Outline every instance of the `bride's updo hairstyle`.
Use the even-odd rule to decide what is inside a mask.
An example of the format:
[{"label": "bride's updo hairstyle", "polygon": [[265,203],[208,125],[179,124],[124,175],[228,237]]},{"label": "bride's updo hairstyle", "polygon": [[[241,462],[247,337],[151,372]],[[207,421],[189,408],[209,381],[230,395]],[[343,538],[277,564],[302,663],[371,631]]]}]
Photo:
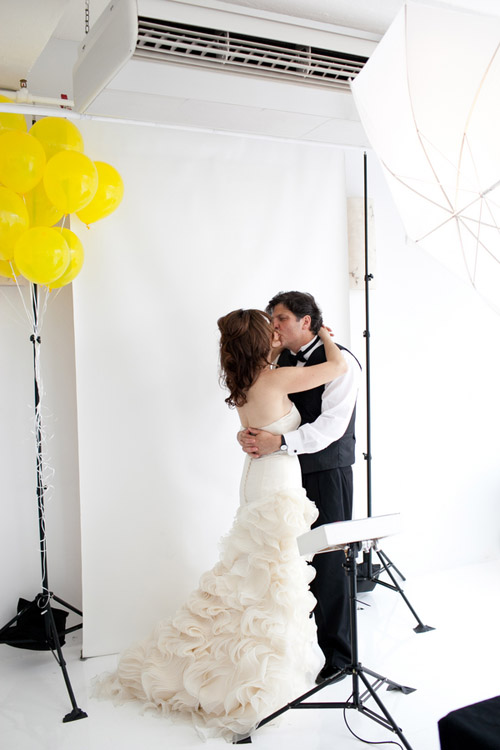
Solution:
[{"label": "bride's updo hairstyle", "polygon": [[261,310],[253,309],[246,310],[240,309],[229,313],[217,320],[220,333],[220,381],[229,391],[229,396],[224,400],[228,405],[241,407],[246,403],[248,390],[254,382],[259,373],[269,362],[269,355],[273,333],[270,316]]}]

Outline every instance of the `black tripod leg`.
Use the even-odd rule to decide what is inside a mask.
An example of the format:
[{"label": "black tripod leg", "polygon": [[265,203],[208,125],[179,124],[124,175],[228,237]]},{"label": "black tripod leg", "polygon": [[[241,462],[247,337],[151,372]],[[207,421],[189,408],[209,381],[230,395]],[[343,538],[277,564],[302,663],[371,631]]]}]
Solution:
[{"label": "black tripod leg", "polygon": [[365,674],[368,674],[373,677],[381,684],[387,684],[387,691],[399,691],[405,694],[409,694],[416,691],[417,689],[406,686],[404,686],[378,674],[367,668],[363,666],[363,670]]},{"label": "black tripod leg", "polygon": [[73,710],[62,718],[64,723],[88,717],[87,714],[81,709],[77,705],[67,670],[59,639],[55,622],[50,603],[48,600],[46,610],[46,614],[48,618],[48,626],[47,639],[50,643],[49,639],[51,634],[58,657],[58,662],[61,668]]},{"label": "black tripod leg", "polygon": [[[348,672],[346,668],[330,678],[321,683],[269,715],[263,719],[256,725],[255,730],[268,723],[287,711],[291,709],[306,708],[329,708],[334,707],[339,708],[349,707],[346,703],[339,704],[323,703],[310,703],[305,700],[322,690],[327,686],[336,682]],[[233,740],[232,744],[241,744],[248,743],[252,741],[250,736],[238,740],[236,736]]]},{"label": "black tripod leg", "polygon": [[376,549],[376,552],[382,564],[385,571],[391,579],[393,586],[389,586],[389,584],[384,584],[384,582],[377,579],[377,583],[381,585],[385,585],[390,588],[392,588],[398,592],[414,616],[417,621],[418,625],[414,628],[414,632],[419,633],[427,632],[435,629],[431,626],[424,625],[418,616],[408,599],[405,595],[403,590],[391,572],[384,559],[380,551]]},{"label": "black tripod leg", "polygon": [[390,567],[394,568],[394,569],[402,581],[406,581],[405,577],[399,570],[395,565],[389,558],[382,550],[378,550],[377,553],[378,552],[379,559],[384,559],[386,563],[383,567]]},{"label": "black tripod leg", "polygon": [[[75,607],[53,594],[52,595],[52,599],[68,609],[83,618],[83,613]],[[69,628],[65,629],[64,634],[66,635],[77,630],[82,629],[84,623],[80,623],[76,625]]]},{"label": "black tripod leg", "polygon": [[[368,679],[365,677],[363,668],[358,672],[358,676],[364,684],[367,690],[376,703],[378,707],[386,719],[387,722],[403,744],[407,750],[412,750],[404,735],[376,693],[373,689]],[[369,713],[365,714],[370,717]]]},{"label": "black tripod leg", "polygon": [[60,598],[53,594],[52,597],[54,600],[71,611],[75,613],[80,616],[83,616],[83,613],[75,607],[66,602]]}]

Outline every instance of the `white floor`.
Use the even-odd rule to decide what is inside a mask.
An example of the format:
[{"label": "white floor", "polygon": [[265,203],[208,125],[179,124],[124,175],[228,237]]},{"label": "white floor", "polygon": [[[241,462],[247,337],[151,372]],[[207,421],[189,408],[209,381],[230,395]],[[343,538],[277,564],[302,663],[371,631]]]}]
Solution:
[{"label": "white floor", "polygon": [[[417,635],[412,630],[417,623],[399,594],[377,586],[373,592],[359,595],[363,603],[358,611],[360,661],[366,667],[404,685],[416,688],[416,692],[405,694],[380,689],[377,693],[403,732],[407,742],[413,750],[440,750],[437,721],[450,711],[500,694],[500,658],[498,650],[500,560],[493,562],[417,578],[403,584],[405,594],[423,622],[437,629]],[[88,718],[64,724],[61,719],[71,708],[61,669],[49,652],[28,652],[4,645],[0,646],[0,749],[5,750],[151,750],[200,750],[202,742],[190,726],[172,724],[169,720],[141,714],[138,706],[115,707],[110,703],[89,698],[90,681],[95,675],[114,666],[115,656],[80,660],[80,636],[78,632],[70,635],[63,649],[72,686],[79,706],[88,713]],[[253,735],[252,744],[257,750],[304,750],[350,750],[364,745],[347,730],[341,709],[287,710],[278,726],[264,726]],[[396,742],[397,736],[357,711],[348,710],[347,720],[354,731],[365,740]],[[318,692],[315,700],[344,701],[350,696],[351,677]],[[223,740],[208,740],[205,746],[219,748],[226,746]],[[371,699],[366,705],[376,708]]]}]

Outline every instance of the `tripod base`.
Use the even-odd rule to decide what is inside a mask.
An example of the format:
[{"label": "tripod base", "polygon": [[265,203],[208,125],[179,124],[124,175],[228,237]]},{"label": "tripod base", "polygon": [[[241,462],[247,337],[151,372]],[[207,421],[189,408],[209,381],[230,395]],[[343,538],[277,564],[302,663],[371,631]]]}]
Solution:
[{"label": "tripod base", "polygon": [[71,712],[64,716],[63,723],[66,723],[85,718],[89,716],[83,710],[79,708],[74,708]]},{"label": "tripod base", "polygon": [[421,633],[431,631],[435,629],[434,627],[426,625],[420,624],[416,626],[413,629],[415,633]]},{"label": "tripod base", "polygon": [[[407,750],[412,750],[401,729],[396,723],[378,696],[376,691],[385,684],[388,691],[398,691],[408,695],[416,689],[402,685],[364,667],[359,663],[355,665],[350,665],[336,673],[314,688],[289,703],[264,719],[257,725],[256,729],[270,722],[286,711],[292,709],[355,709],[377,723],[396,734],[401,742]],[[314,702],[306,700],[322,689],[343,679],[347,675],[351,675],[353,684],[352,695],[346,702]],[[366,706],[365,701],[371,698],[374,700],[380,712],[378,712]],[[235,739],[232,744],[247,744],[252,742],[251,737],[247,737],[240,739]],[[359,691],[359,685],[360,681],[366,690],[360,695]],[[367,675],[375,680],[370,682]]]},{"label": "tripod base", "polygon": [[61,669],[73,710],[63,717],[63,723],[69,722],[88,717],[86,713],[77,705],[67,670],[61,646],[64,644],[64,638],[66,634],[82,627],[81,624],[71,628],[65,629],[65,621],[68,613],[56,610],[51,605],[51,598],[81,616],[81,612],[49,591],[46,591],[37,595],[34,601],[30,602],[20,599],[18,605],[18,612],[7,624],[0,629],[0,642],[15,647],[36,650],[51,650]]}]

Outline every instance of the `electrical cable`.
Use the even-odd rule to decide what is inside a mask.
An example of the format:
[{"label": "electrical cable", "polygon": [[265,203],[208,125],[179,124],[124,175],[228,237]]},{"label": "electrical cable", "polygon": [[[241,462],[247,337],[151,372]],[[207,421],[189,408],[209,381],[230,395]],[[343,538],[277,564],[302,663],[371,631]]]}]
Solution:
[{"label": "electrical cable", "polygon": [[[394,745],[401,749],[399,750],[404,750],[402,745],[398,742],[393,740],[388,740],[372,741],[364,739],[356,734],[350,726],[347,720],[346,714],[346,710],[344,707],[343,712],[343,716],[345,724],[350,733],[357,739],[362,742],[366,744],[375,745]],[[352,701],[353,696],[352,692],[349,697],[347,702]]]}]

